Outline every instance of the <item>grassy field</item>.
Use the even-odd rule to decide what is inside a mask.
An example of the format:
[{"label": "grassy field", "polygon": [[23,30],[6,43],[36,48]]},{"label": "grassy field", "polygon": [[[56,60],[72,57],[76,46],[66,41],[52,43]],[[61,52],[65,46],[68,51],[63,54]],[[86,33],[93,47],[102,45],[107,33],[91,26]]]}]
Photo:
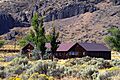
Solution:
[{"label": "grassy field", "polygon": [[112,50],[111,59],[117,59],[118,60],[119,59],[120,61],[120,53],[115,51],[113,51]]},{"label": "grassy field", "polygon": [[19,53],[14,53],[4,52],[0,52],[0,58],[9,57],[15,56]]}]

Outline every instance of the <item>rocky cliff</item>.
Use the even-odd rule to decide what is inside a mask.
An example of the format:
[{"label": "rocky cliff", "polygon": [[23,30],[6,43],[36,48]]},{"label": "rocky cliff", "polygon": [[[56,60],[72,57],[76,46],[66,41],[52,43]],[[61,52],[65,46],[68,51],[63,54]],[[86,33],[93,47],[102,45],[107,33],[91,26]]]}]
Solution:
[{"label": "rocky cliff", "polygon": [[0,12],[0,34],[4,34],[2,33],[10,31],[8,30],[12,28],[13,28],[13,27],[15,23],[14,19],[13,18],[10,14],[5,14],[7,13]]},{"label": "rocky cliff", "polygon": [[[119,26],[120,24],[119,22],[120,18],[120,0],[11,0],[4,2],[0,3],[0,11],[4,12],[5,13],[11,14],[14,20],[9,20],[13,22],[10,23],[14,23],[14,21],[20,22],[19,23],[19,25],[13,24],[9,26],[11,27],[6,27],[6,29],[4,27],[4,25],[1,25],[0,28],[4,28],[0,30],[0,32],[4,33],[1,30],[8,30],[14,26],[18,26],[21,27],[25,26],[29,26],[31,18],[32,17],[34,12],[37,11],[41,14],[45,15],[45,20],[44,18],[45,24],[45,26],[50,26],[51,24],[51,20],[55,20],[54,24],[57,27],[61,34],[61,36],[60,36],[63,40],[64,41],[81,41],[81,39],[84,41],[98,41],[98,42],[102,40],[104,35],[107,35],[106,29],[107,29],[111,26],[116,25],[114,26]],[[48,31],[50,31],[50,27],[46,27]],[[2,17],[1,20],[3,19]]]}]

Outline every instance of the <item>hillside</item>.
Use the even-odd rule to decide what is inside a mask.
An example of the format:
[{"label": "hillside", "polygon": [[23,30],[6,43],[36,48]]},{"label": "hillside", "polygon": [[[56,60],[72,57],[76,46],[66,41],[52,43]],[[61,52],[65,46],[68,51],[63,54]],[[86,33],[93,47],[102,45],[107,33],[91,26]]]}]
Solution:
[{"label": "hillside", "polygon": [[[1,21],[3,21],[7,23],[12,23],[10,27],[9,25],[11,24],[5,24],[7,25],[0,24],[0,33],[2,34],[7,32],[11,29],[13,29],[9,33],[2,35],[2,39],[11,40],[16,37],[20,36],[20,38],[24,36],[27,33],[23,33],[29,31],[29,28],[32,14],[34,11],[38,10],[39,13],[47,15],[46,16],[44,20],[45,22],[45,27],[48,32],[52,31],[51,30],[51,20],[54,19],[54,24],[59,32],[60,32],[60,37],[59,39],[64,42],[69,42],[73,41],[74,42],[78,41],[85,42],[103,42],[103,37],[108,34],[106,30],[112,26],[116,26],[120,27],[120,1],[118,0],[73,0],[75,1],[69,0],[47,0],[43,1],[35,0],[37,1],[31,0],[18,0],[12,1],[14,0],[10,0],[5,2],[0,3],[0,11],[3,12],[5,12],[1,14]],[[9,22],[12,21],[3,17],[6,17],[10,18],[10,15],[12,16],[14,20],[15,21]],[[6,13],[9,14],[9,16],[7,15],[3,16],[3,14]],[[13,28],[15,27],[23,27],[21,28]],[[36,5],[33,4],[37,3],[36,4]]]},{"label": "hillside", "polygon": [[[105,35],[108,35],[107,30],[108,29],[111,27],[116,26],[120,27],[120,6],[113,6],[110,4],[105,3],[101,3],[97,5],[95,6],[97,6],[101,9],[99,10],[98,10],[92,13],[88,12],[85,13],[80,15],[74,16],[74,17],[61,20],[56,20],[54,23],[60,32],[61,33],[61,37],[63,40],[64,41],[68,41],[68,42],[72,41],[76,41],[91,42],[103,42],[103,39]],[[51,22],[45,24],[48,26],[51,25]]]}]

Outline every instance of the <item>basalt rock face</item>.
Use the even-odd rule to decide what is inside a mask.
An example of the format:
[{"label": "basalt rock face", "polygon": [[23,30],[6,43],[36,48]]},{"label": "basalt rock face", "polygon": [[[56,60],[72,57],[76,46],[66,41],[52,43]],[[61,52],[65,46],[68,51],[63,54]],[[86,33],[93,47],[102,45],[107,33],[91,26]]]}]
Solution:
[{"label": "basalt rock face", "polygon": [[92,4],[86,4],[80,3],[82,4],[72,4],[63,8],[59,10],[55,10],[51,11],[46,15],[45,20],[46,22],[51,21],[52,21],[52,19],[56,20],[57,19],[62,19],[72,17],[76,15],[81,14],[88,12],[93,12],[97,10],[99,10]]},{"label": "basalt rock face", "polygon": [[9,31],[9,29],[13,28],[15,24],[15,22],[12,16],[9,14],[4,13],[0,12],[0,34],[2,34]]},{"label": "basalt rock face", "polygon": [[13,18],[12,15],[9,14],[5,12],[0,12],[0,35],[5,33],[9,32],[9,30],[15,27],[17,27],[22,26],[20,27],[31,26],[28,24],[19,22],[18,20]]},{"label": "basalt rock face", "polygon": [[115,5],[120,5],[120,0],[11,0],[4,2],[0,4],[0,7],[2,11],[6,12],[11,13],[14,18],[18,20],[22,23],[30,23],[31,19],[31,18],[33,15],[34,11],[36,11],[36,10],[40,13],[45,15],[46,16],[45,18],[45,22],[48,22],[52,20],[52,19],[56,20],[57,19],[61,19],[68,18],[78,15],[88,12],[93,12],[99,9],[95,6],[95,5],[99,3],[107,1],[108,2],[112,2],[114,6]]},{"label": "basalt rock face", "polygon": [[[68,18],[76,15],[81,14],[88,12],[93,12],[99,9],[95,7],[94,4],[96,4],[102,1],[102,0],[74,0],[76,1],[66,0],[36,0],[37,1],[33,0],[8,0],[10,1],[5,1],[7,2],[0,3],[0,23],[1,21],[0,26],[0,34],[1,34],[5,33],[9,31],[9,29],[13,28],[14,26],[17,27],[26,27],[30,26],[31,19],[33,15],[34,12],[37,11],[41,14],[44,14],[45,16],[44,22],[48,22],[52,20]],[[10,14],[5,14],[8,13]],[[3,12],[5,13],[2,13]]]},{"label": "basalt rock face", "polygon": [[120,0],[109,0],[114,3],[112,4],[114,5],[120,5]]},{"label": "basalt rock face", "polygon": [[13,17],[21,22],[30,22],[31,18],[32,14],[33,16],[33,11],[34,13],[36,6],[38,11],[38,12],[42,14],[45,14],[46,18],[45,16],[45,21],[47,22],[52,20],[52,19],[56,20],[54,19],[62,19],[67,18],[81,14],[88,12],[93,12],[99,9],[95,6],[95,5],[99,3],[107,1],[108,2],[112,2],[114,6],[115,5],[120,5],[120,0],[10,0],[5,2],[4,2],[0,4],[0,7],[2,11],[6,12],[11,13]]},{"label": "basalt rock face", "polygon": [[0,5],[2,11],[11,13],[13,17],[21,22],[30,22],[31,18],[31,15],[32,17],[34,11],[36,10],[35,8],[37,7],[38,12],[42,14],[45,14],[46,18],[45,16],[45,21],[47,22],[52,20],[52,19],[56,20],[54,19],[62,19],[71,17],[76,15],[85,13],[86,12],[93,12],[97,10],[98,10],[94,5],[103,1],[104,0],[14,0],[16,1],[11,0],[10,1],[4,2],[1,4]]},{"label": "basalt rock face", "polygon": [[52,21],[52,19],[54,20],[59,19],[63,19],[72,17],[78,15],[83,14],[87,12],[93,12],[99,9],[95,6],[95,5],[103,1],[104,0],[67,0],[69,1],[65,0],[59,0],[61,1],[55,0],[51,0],[47,1],[43,1],[41,4],[41,6],[38,10],[38,12],[39,12],[44,14],[44,12],[46,16],[45,19],[46,22]]},{"label": "basalt rock face", "polygon": [[[95,5],[97,5],[105,2],[106,4],[108,3],[112,3],[112,5],[116,6],[120,5],[120,0],[10,0],[0,3],[0,12],[4,12],[4,13],[0,13],[0,34],[2,34],[9,31],[9,29],[13,28],[14,26],[17,27],[26,27],[30,26],[31,20],[32,17],[34,12],[37,11],[41,14],[44,14],[45,16],[45,17],[44,21],[47,22],[52,21],[50,20],[64,19],[72,17],[78,15],[78,18],[81,14],[82,15],[88,12],[93,13],[101,9],[98,9],[100,8]],[[6,13],[10,13],[8,14],[7,14]],[[11,14],[12,15],[8,15],[10,14]],[[112,14],[115,15],[117,14]]]}]

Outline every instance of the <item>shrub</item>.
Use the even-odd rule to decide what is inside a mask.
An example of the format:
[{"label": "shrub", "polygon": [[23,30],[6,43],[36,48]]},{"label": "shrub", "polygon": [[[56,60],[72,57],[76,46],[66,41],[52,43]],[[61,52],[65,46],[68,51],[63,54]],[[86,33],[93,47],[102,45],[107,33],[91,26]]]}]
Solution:
[{"label": "shrub", "polygon": [[[100,73],[97,77],[97,80],[112,80],[111,77],[115,76],[120,74],[120,68],[116,67],[111,67],[113,68],[108,69],[104,72]],[[117,79],[116,78],[116,80],[117,80]]]},{"label": "shrub", "polygon": [[36,49],[32,51],[32,59],[35,60],[39,60],[39,55],[38,57],[39,54],[38,49],[37,51]]},{"label": "shrub", "polygon": [[0,66],[0,70],[4,70],[5,67],[4,66]]},{"label": "shrub", "polygon": [[27,58],[17,57],[16,58],[12,60],[11,65],[15,65],[20,64],[18,65],[25,64],[23,65],[28,64],[28,59]]},{"label": "shrub", "polygon": [[64,67],[62,66],[56,65],[57,62],[53,61],[44,61],[40,60],[36,63],[37,64],[33,66],[33,67],[26,71],[26,73],[30,75],[34,73],[45,74],[50,75],[48,76],[61,77],[64,75]]},{"label": "shrub", "polygon": [[28,80],[55,80],[53,78],[46,75],[45,74],[33,73]]},{"label": "shrub", "polygon": [[11,77],[7,80],[23,80],[21,78],[17,77]]},{"label": "shrub", "polygon": [[118,51],[120,51],[120,29],[115,26],[113,26],[113,27],[108,30],[108,31],[110,35],[105,37],[105,41],[111,49]]},{"label": "shrub", "polygon": [[111,68],[112,66],[109,62],[105,61],[101,62],[98,62],[96,65],[98,68],[99,69]]},{"label": "shrub", "polygon": [[111,65],[114,66],[120,66],[120,60],[114,60],[110,61]]},{"label": "shrub", "polygon": [[28,80],[28,79],[30,75],[27,75],[27,74],[23,72],[19,77],[23,80]]},{"label": "shrub", "polygon": [[10,65],[6,67],[5,71],[7,74],[5,75],[9,76],[12,75],[10,76],[15,75],[17,75],[15,74],[19,75],[28,69],[32,68],[31,67],[31,64],[25,64],[21,63],[23,64]]},{"label": "shrub", "polygon": [[92,75],[95,73],[99,73],[98,72],[95,67],[94,69],[94,67],[95,66],[90,66],[86,67],[86,68],[79,71],[79,73],[80,73],[82,78],[93,79]]},{"label": "shrub", "polygon": [[92,59],[88,62],[85,64],[89,65],[93,65],[97,68],[100,69],[108,68],[112,67],[112,66],[109,61],[107,61],[101,58],[94,58]]},{"label": "shrub", "polygon": [[37,62],[33,67],[28,70],[27,69],[27,74],[32,75],[30,74],[37,73],[42,74],[46,74],[48,66],[48,64],[43,62],[41,60]]},{"label": "shrub", "polygon": [[62,67],[58,67],[60,68],[52,69],[52,70],[48,72],[48,75],[55,77],[60,78],[64,76],[64,68]]},{"label": "shrub", "polygon": [[0,78],[5,78],[6,74],[4,70],[5,69],[4,66],[0,66]]},{"label": "shrub", "polygon": [[6,74],[5,74],[4,70],[0,70],[0,78],[5,78]]},{"label": "shrub", "polygon": [[1,40],[0,41],[0,47],[2,47],[4,45],[5,41]]},{"label": "shrub", "polygon": [[0,62],[5,62],[5,59],[4,58],[0,58]]}]

